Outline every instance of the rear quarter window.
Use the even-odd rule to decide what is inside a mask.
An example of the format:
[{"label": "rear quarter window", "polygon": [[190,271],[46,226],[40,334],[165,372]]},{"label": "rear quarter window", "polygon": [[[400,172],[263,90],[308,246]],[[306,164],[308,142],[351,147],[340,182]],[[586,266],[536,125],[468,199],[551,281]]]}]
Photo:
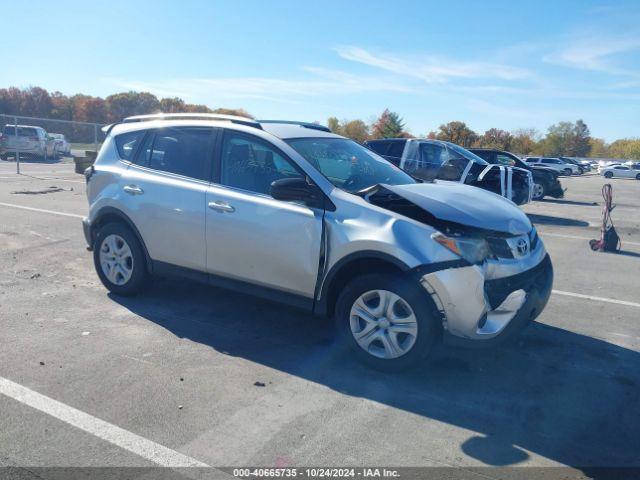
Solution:
[{"label": "rear quarter window", "polygon": [[115,142],[119,157],[125,160],[131,161],[138,145],[144,136],[145,131],[136,131],[120,134],[115,137]]}]

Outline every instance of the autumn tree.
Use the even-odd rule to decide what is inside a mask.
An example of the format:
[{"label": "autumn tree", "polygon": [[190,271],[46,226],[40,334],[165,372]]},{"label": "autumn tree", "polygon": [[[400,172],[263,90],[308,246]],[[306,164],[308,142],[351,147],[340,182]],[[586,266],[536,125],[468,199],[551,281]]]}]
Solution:
[{"label": "autumn tree", "polygon": [[496,128],[491,128],[484,133],[476,142],[478,146],[482,147],[509,151],[511,148],[512,136],[510,132]]},{"label": "autumn tree", "polygon": [[345,136],[354,140],[361,143],[369,139],[369,128],[365,122],[361,120],[357,119],[355,120],[347,121],[343,123],[341,135]]},{"label": "autumn tree", "polygon": [[595,138],[591,137],[589,141],[589,157],[602,158],[608,156],[607,150],[607,146],[604,139],[599,138]]},{"label": "autumn tree", "polygon": [[129,91],[108,96],[105,100],[107,111],[108,121],[113,122],[120,121],[124,118],[129,116],[147,114],[155,112],[160,110],[160,102],[153,94],[146,92],[139,92]]},{"label": "autumn tree", "polygon": [[214,110],[213,109],[213,113],[221,114],[238,116],[247,118],[254,119],[254,118],[250,113],[245,110],[241,108],[234,109],[232,108],[218,108]]},{"label": "autumn tree", "polygon": [[331,132],[338,134],[341,134],[341,125],[337,117],[329,117],[327,120],[327,125]]},{"label": "autumn tree", "polygon": [[176,113],[185,112],[185,102],[181,99],[177,97],[171,98],[162,98],[160,101],[160,111],[164,113]]},{"label": "autumn tree", "polygon": [[590,142],[591,138],[589,129],[582,119],[578,119],[573,128],[573,137],[569,146],[569,156],[584,157],[588,155],[590,151]]},{"label": "autumn tree", "polygon": [[632,138],[630,139],[620,139],[613,142],[609,145],[608,154],[613,158],[617,158],[633,160],[640,160],[640,138]]},{"label": "autumn tree", "polygon": [[384,111],[371,127],[371,137],[376,139],[383,138],[397,138],[404,137],[408,134],[404,130],[404,123],[401,117],[396,112],[392,112],[388,109],[385,109]]},{"label": "autumn tree", "polygon": [[540,139],[540,133],[536,130],[532,128],[528,129],[524,128],[522,129],[518,129],[512,132],[511,147],[510,146],[512,152],[523,155],[527,155],[537,153],[538,144]]},{"label": "autumn tree", "polygon": [[453,121],[446,124],[441,124],[436,135],[437,139],[451,142],[466,148],[470,147],[478,139],[478,135],[463,122],[459,121]]}]

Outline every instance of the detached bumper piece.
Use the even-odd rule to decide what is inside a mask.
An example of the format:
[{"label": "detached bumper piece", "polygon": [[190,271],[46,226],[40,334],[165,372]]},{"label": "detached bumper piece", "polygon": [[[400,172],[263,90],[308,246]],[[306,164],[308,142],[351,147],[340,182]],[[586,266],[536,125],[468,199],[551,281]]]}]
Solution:
[{"label": "detached bumper piece", "polygon": [[553,269],[550,259],[548,255],[534,268],[513,276],[494,280],[485,280],[483,268],[477,265],[442,270],[424,275],[421,279],[421,283],[434,300],[444,319],[445,333],[445,341],[449,344],[470,347],[490,347],[502,343],[518,333],[540,314],[546,305],[551,292],[553,277]]},{"label": "detached bumper piece", "polygon": [[87,250],[91,251],[93,248],[93,241],[91,237],[91,229],[89,220],[86,217],[82,219],[82,224],[84,236],[87,244]]}]

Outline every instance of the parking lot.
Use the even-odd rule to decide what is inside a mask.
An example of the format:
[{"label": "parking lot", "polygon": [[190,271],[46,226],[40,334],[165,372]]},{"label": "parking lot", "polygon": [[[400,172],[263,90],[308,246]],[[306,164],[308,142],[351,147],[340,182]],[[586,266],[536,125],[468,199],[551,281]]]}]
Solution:
[{"label": "parking lot", "polygon": [[385,465],[426,467],[533,466],[640,466],[640,222],[640,181],[612,179],[614,202],[613,220],[623,242],[621,254],[591,252],[587,240],[599,237],[603,178],[595,175],[560,179],[567,190],[565,199],[535,202],[524,207],[544,241],[555,267],[554,292],[545,311],[515,344],[494,350],[439,349],[420,370],[390,375],[366,369],[333,346],[331,323],[288,308],[251,297],[181,281],[158,280],[142,297],[122,298],[108,294],[94,272],[91,254],[86,251],[80,220],[87,210],[83,176],[73,173],[73,163],[24,163],[18,176],[13,162],[0,162],[0,409],[0,466],[32,467],[71,466],[303,466],[314,465],[357,466]]}]

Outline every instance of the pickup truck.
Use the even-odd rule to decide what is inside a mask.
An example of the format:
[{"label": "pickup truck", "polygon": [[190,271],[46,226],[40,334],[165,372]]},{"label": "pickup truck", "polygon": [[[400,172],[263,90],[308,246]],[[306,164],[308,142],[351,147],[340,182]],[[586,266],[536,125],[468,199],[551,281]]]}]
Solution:
[{"label": "pickup truck", "polygon": [[431,181],[436,179],[454,181],[478,187],[498,194],[511,200],[516,204],[520,205],[530,202],[533,194],[533,179],[530,171],[525,169],[502,165],[491,164],[469,151],[450,142],[428,139],[387,138],[366,141],[364,145],[413,176],[422,180]]},{"label": "pickup truck", "polygon": [[565,190],[558,179],[559,171],[537,164],[529,165],[513,153],[495,149],[473,148],[469,150],[490,163],[518,167],[531,171],[533,179],[533,189],[532,200],[542,200],[546,195],[555,198],[563,198]]}]

